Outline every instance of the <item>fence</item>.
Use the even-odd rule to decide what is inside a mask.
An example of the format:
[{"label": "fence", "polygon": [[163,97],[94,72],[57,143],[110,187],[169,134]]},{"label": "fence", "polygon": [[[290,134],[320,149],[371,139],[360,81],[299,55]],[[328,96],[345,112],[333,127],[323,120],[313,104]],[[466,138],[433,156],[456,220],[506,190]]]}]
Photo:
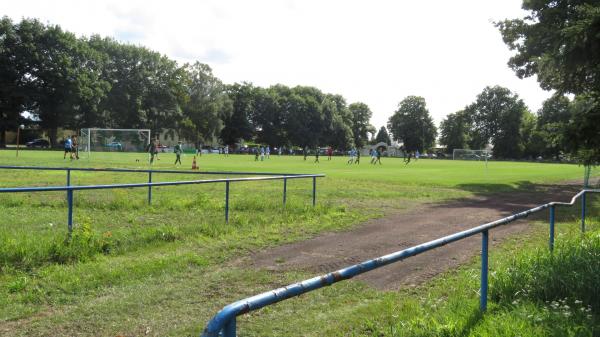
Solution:
[{"label": "fence", "polygon": [[434,240],[409,248],[323,275],[247,298],[228,305],[218,312],[208,323],[200,337],[217,337],[220,333],[224,337],[236,337],[236,317],[261,308],[335,283],[410,257],[480,233],[482,234],[481,264],[480,295],[480,309],[483,313],[487,307],[488,277],[488,232],[492,229],[512,222],[549,208],[549,248],[552,252],[554,244],[555,208],[561,205],[571,206],[575,204],[576,200],[581,197],[581,230],[585,232],[586,198],[586,193],[600,193],[600,189],[595,190],[585,189],[574,196],[570,202],[552,202],[512,215],[508,217]]},{"label": "fence", "polygon": [[[66,191],[68,208],[67,218],[69,234],[72,230],[73,198],[73,191],[80,190],[109,189],[148,187],[148,204],[151,204],[152,198],[152,187],[157,186],[169,186],[198,184],[221,183],[225,183],[225,221],[229,223],[229,199],[230,183],[234,182],[276,180],[283,180],[283,206],[285,206],[287,201],[287,181],[290,179],[305,179],[312,178],[312,205],[316,206],[316,179],[326,176],[323,174],[289,174],[267,173],[245,172],[205,172],[183,171],[122,169],[100,168],[68,168],[46,167],[18,166],[0,166],[0,169],[41,170],[66,170],[66,186],[34,187],[0,188],[0,193],[18,193],[33,192]],[[91,171],[114,172],[127,172],[148,173],[148,183],[119,184],[101,185],[71,186],[71,171]],[[169,182],[152,182],[152,173],[204,174],[213,175],[261,175],[265,177],[228,178]]]}]

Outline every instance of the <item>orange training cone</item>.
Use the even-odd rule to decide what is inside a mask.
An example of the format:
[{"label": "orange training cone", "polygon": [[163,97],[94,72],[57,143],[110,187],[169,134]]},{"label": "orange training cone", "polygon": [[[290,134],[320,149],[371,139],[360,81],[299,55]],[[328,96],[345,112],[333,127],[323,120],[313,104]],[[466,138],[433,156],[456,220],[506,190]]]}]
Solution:
[{"label": "orange training cone", "polygon": [[197,170],[199,169],[197,165],[196,158],[196,156],[194,156],[192,166],[192,170]]}]

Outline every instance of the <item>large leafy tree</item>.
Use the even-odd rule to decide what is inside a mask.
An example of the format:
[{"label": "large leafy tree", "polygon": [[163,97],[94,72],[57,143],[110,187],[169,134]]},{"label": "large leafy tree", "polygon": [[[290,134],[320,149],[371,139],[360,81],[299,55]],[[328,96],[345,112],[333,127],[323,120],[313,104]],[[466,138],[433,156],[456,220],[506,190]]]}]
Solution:
[{"label": "large leafy tree", "polygon": [[523,115],[527,112],[527,108],[523,101],[517,95],[512,93],[509,89],[498,86],[493,87],[486,87],[477,97],[476,101],[465,108],[465,113],[468,115],[472,122],[471,148],[481,148],[490,142],[493,146],[494,150],[494,156],[501,158],[519,158],[523,149],[522,145],[521,126],[523,119]]},{"label": "large leafy tree", "polygon": [[388,144],[388,145],[391,144],[391,139],[389,135],[385,126],[382,126],[377,133],[377,134],[374,140],[374,143],[378,143],[382,142]]},{"label": "large leafy tree", "polygon": [[414,151],[418,150],[422,152],[434,146],[435,141],[437,134],[437,130],[430,115],[423,97],[415,96],[408,96],[398,104],[398,108],[393,115],[389,119],[387,128],[392,134],[395,140],[403,143],[404,148],[408,151]]},{"label": "large leafy tree", "polygon": [[455,149],[459,149],[466,148],[469,138],[469,119],[463,110],[455,113],[447,115],[440,125],[440,136],[439,143],[446,146],[446,151],[451,153]]},{"label": "large leafy tree", "polygon": [[577,108],[567,130],[567,136],[571,151],[580,155],[583,162],[588,164],[600,162],[600,79],[600,24],[600,3],[596,1],[546,0],[529,0],[523,2],[522,8],[529,13],[523,18],[508,20],[497,23],[505,43],[517,53],[510,59],[509,64],[520,78],[536,75],[541,87],[545,89],[556,89],[560,94],[569,93],[577,95]]},{"label": "large leafy tree", "polygon": [[20,38],[15,29],[13,22],[8,17],[3,17],[0,21],[0,147],[6,146],[6,131],[10,130],[14,130],[21,124],[23,119],[21,114],[26,108],[28,95],[27,88],[28,79],[23,76],[23,71],[27,56],[22,48],[19,48]]},{"label": "large leafy tree", "polygon": [[124,128],[150,128],[156,133],[177,128],[178,121],[182,118],[182,106],[188,102],[189,96],[189,86],[193,85],[194,70],[192,66],[178,67],[177,63],[158,53],[149,50],[143,47],[119,43],[111,39],[94,36],[88,41],[91,47],[107,56],[107,60],[104,65],[103,77],[111,84],[111,89],[100,104],[100,113],[91,118],[87,118],[87,124],[94,127],[96,122],[107,127]]},{"label": "large leafy tree", "polygon": [[232,103],[232,111],[230,115],[226,116],[223,122],[224,126],[220,134],[221,140],[226,144],[233,146],[241,140],[250,140],[254,134],[254,127],[251,120],[254,116],[254,104],[256,88],[250,83],[236,83],[226,87],[226,92]]},{"label": "large leafy tree", "polygon": [[219,136],[223,126],[222,121],[227,119],[231,115],[233,108],[232,102],[227,95],[224,87],[221,81],[212,74],[212,70],[208,65],[197,62],[191,65],[187,64],[184,66],[187,76],[187,95],[189,98],[183,106],[183,113],[193,124],[197,132],[195,139],[188,139],[195,142],[211,142]]},{"label": "large leafy tree", "polygon": [[276,147],[289,144],[287,128],[288,118],[290,114],[287,103],[291,90],[283,85],[277,85],[267,89],[257,88],[254,93],[253,118],[258,142],[270,145],[272,147]]},{"label": "large leafy tree", "polygon": [[567,131],[571,119],[572,109],[572,103],[565,95],[555,94],[544,102],[541,109],[537,112],[537,121],[536,130],[533,136],[533,140],[536,144],[536,148],[539,154],[545,157],[553,157],[559,161],[561,152],[565,151],[568,144],[565,137],[565,131]]},{"label": "large leafy tree", "polygon": [[353,143],[353,138],[351,126],[351,118],[347,118],[348,110],[342,97],[334,95],[327,95],[322,102],[323,115],[325,131],[323,137],[323,143],[339,149],[347,149],[351,147]]},{"label": "large leafy tree", "polygon": [[350,104],[348,108],[351,114],[352,118],[352,132],[354,139],[354,145],[359,148],[367,144],[369,139],[368,136],[369,131],[374,128],[370,125],[370,118],[372,117],[372,113],[368,105],[361,102],[357,102]]},{"label": "large leafy tree", "polygon": [[321,103],[323,95],[318,89],[310,87],[294,87],[291,91],[286,103],[288,114],[288,118],[287,129],[290,142],[299,146],[312,148],[317,146],[321,146],[324,140],[323,136],[325,128],[322,108]]},{"label": "large leafy tree", "polygon": [[56,144],[57,128],[62,127],[77,127],[80,116],[77,111],[98,101],[109,88],[109,84],[101,78],[102,62],[100,55],[92,50],[84,40],[78,39],[72,34],[64,31],[58,26],[46,26],[36,20],[24,19],[16,27],[16,31],[19,36],[18,54],[25,57],[26,63],[20,70],[22,76],[28,81],[30,106],[31,110],[39,120],[42,127],[49,130],[49,137],[52,144]]}]

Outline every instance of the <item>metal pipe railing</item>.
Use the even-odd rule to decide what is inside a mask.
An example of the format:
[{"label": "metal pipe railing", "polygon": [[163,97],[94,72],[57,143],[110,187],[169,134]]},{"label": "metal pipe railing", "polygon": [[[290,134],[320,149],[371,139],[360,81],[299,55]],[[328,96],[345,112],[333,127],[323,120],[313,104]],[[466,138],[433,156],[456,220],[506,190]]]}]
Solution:
[{"label": "metal pipe railing", "polygon": [[[200,184],[221,183],[226,183],[225,218],[227,223],[229,220],[229,187],[231,182],[258,181],[278,180],[299,179],[313,178],[313,206],[315,205],[314,195],[316,186],[314,180],[326,176],[323,174],[297,174],[293,175],[271,176],[261,177],[227,178],[204,180],[179,181],[175,182],[151,182],[151,174],[148,183],[113,184],[105,185],[58,186],[36,187],[0,188],[0,193],[15,193],[36,192],[67,191],[68,215],[68,222],[69,234],[72,230],[73,198],[73,192],[80,190],[112,189],[129,188],[135,188],[148,187],[148,199],[150,204],[152,195],[150,188],[154,186],[170,186]],[[70,172],[67,170],[67,183],[70,183]],[[288,193],[285,189],[283,193]],[[287,198],[284,194],[284,200]]]},{"label": "metal pipe railing", "polygon": [[[600,190],[583,190],[572,198],[571,202],[552,202],[488,223],[440,238],[415,246],[354,265],[330,273],[266,292],[229,304],[222,309],[209,321],[200,337],[216,337],[220,334],[224,337],[236,337],[236,317],[261,308],[332,284],[405,259],[422,253],[481,233],[482,237],[481,264],[480,309],[483,313],[487,307],[488,273],[488,254],[489,230],[515,221],[550,207],[550,250],[554,246],[554,214],[555,206],[562,205],[572,206],[578,198],[584,196],[588,193],[600,193]],[[585,199],[582,198],[582,217],[585,218]]]},{"label": "metal pipe railing", "polygon": [[[235,175],[258,176],[296,176],[304,174],[288,173],[280,173],[266,172],[262,173],[258,172],[243,172],[221,171],[191,171],[169,170],[138,169],[118,168],[83,168],[61,167],[35,166],[0,166],[0,169],[27,170],[37,170],[66,171],[67,175],[67,182],[66,186],[70,186],[71,176],[71,171],[111,172],[128,173],[148,173],[148,183],[152,183],[152,177],[153,173],[175,174],[189,174],[220,175]],[[150,205],[152,201],[152,186],[148,186],[148,204]],[[316,182],[313,180],[313,207],[315,204],[315,197],[316,193],[315,186]]]},{"label": "metal pipe railing", "polygon": [[117,172],[140,173],[147,173],[152,172],[157,173],[180,174],[191,174],[222,175],[239,175],[262,176],[281,176],[283,175],[288,176],[301,175],[303,174],[287,173],[259,172],[248,172],[226,171],[191,171],[169,170],[138,169],[116,168],[89,168],[67,167],[55,167],[33,166],[0,166],[0,169],[34,170],[60,170],[83,171],[108,172]]}]

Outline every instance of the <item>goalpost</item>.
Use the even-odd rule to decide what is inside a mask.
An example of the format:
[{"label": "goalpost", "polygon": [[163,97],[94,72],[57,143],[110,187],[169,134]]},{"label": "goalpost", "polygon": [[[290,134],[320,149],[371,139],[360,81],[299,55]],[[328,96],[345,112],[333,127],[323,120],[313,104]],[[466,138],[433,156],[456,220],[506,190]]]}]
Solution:
[{"label": "goalpost", "polygon": [[492,158],[492,151],[488,150],[482,150],[460,149],[453,149],[453,160],[470,160],[485,161],[486,168],[488,160]]},{"label": "goalpost", "polygon": [[86,128],[80,130],[79,148],[80,152],[89,159],[92,152],[145,152],[147,147],[150,143],[150,139],[151,133],[150,129],[121,129],[99,128]]}]

